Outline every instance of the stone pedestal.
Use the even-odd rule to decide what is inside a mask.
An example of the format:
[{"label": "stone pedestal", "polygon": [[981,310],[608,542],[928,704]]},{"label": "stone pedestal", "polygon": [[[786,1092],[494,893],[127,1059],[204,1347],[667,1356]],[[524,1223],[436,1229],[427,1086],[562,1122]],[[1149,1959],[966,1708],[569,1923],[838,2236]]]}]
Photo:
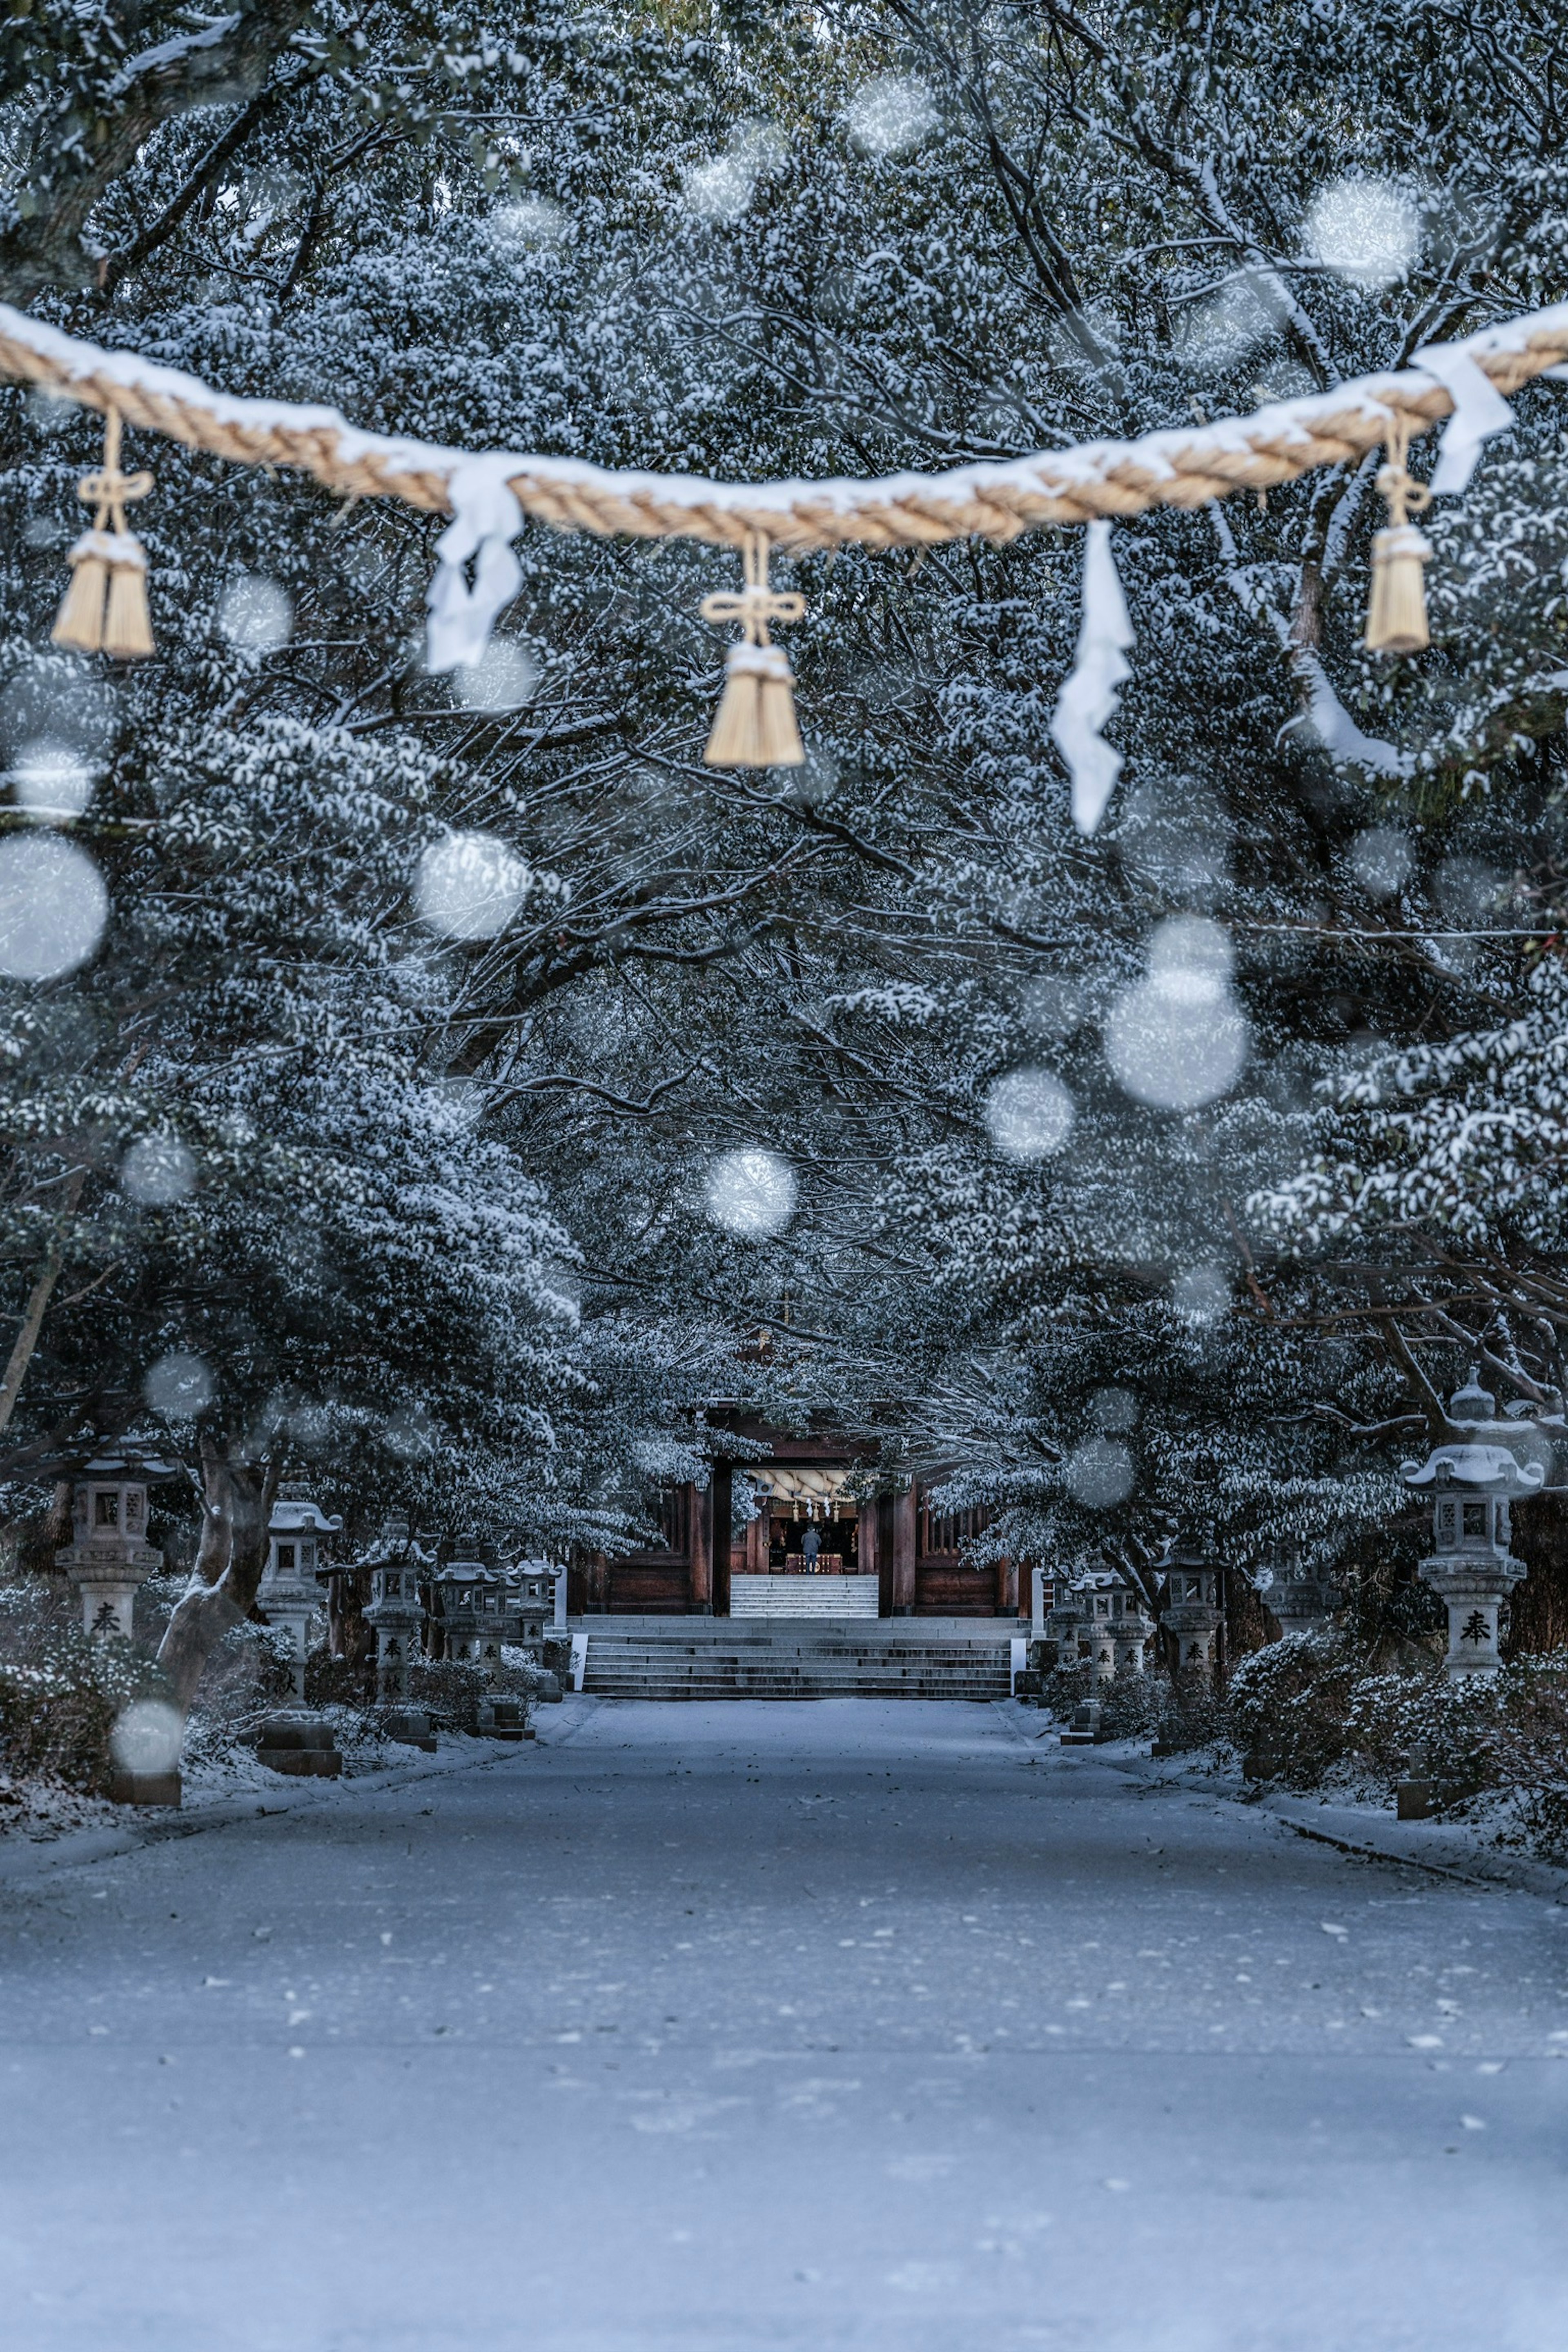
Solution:
[{"label": "stone pedestal", "polygon": [[430,1717],[425,1710],[414,1707],[393,1708],[385,1717],[383,1726],[384,1736],[392,1741],[411,1746],[427,1753],[437,1752],[438,1743],[437,1733]]},{"label": "stone pedestal", "polygon": [[181,1772],[176,1769],[169,1771],[147,1772],[117,1769],[111,1773],[109,1793],[110,1801],[122,1804],[163,1806],[178,1809],[182,1803],[183,1786]]},{"label": "stone pedestal", "polygon": [[479,1736],[511,1742],[520,1742],[531,1735],[526,1723],[526,1706],[521,1699],[496,1695],[480,1702],[478,1717]]},{"label": "stone pedestal", "polygon": [[1494,1672],[1500,1664],[1499,1621],[1501,1605],[1526,1573],[1523,1564],[1516,1561],[1488,1567],[1462,1567],[1438,1557],[1423,1561],[1417,1573],[1445,1603],[1448,1620],[1448,1643],[1444,1664],[1448,1675],[1456,1677],[1477,1672]]},{"label": "stone pedestal", "polygon": [[338,1777],[342,1774],[343,1759],[336,1748],[333,1729],[325,1718],[301,1713],[273,1714],[264,1719],[257,1749],[258,1759],[271,1769],[292,1777]]}]

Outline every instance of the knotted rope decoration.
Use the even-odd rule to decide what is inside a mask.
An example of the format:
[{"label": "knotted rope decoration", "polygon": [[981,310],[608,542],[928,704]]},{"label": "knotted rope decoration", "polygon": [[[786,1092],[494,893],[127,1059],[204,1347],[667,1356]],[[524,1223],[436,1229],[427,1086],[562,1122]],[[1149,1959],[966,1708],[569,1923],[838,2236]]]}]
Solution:
[{"label": "knotted rope decoration", "polygon": [[1410,476],[1405,463],[1408,442],[1407,424],[1401,416],[1391,428],[1387,440],[1388,461],[1376,475],[1376,487],[1388,502],[1390,525],[1374,535],[1372,551],[1373,582],[1364,642],[1368,650],[1406,654],[1426,650],[1430,641],[1425,602],[1423,568],[1435,551],[1426,535],[1408,519],[1411,512],[1421,513],[1430,503],[1432,492]]},{"label": "knotted rope decoration", "polygon": [[145,587],[145,551],[125,526],[124,505],[147,495],[154,485],[151,472],[121,473],[119,463],[122,417],[112,404],[106,411],[105,457],[101,470],[86,476],[79,485],[78,497],[95,508],[92,525],[69,550],[72,578],[51,634],[56,644],[86,653],[101,651],[123,659],[149,656],[154,652]]},{"label": "knotted rope decoration", "polygon": [[769,540],[762,531],[747,531],[742,541],[746,587],[739,593],[716,593],[703,598],[701,616],[716,625],[738,620],[745,633],[742,641],[731,646],[726,658],[726,683],[704,756],[705,763],[721,767],[767,767],[805,763],[793,698],[794,676],[784,650],[771,644],[769,620],[796,621],[805,616],[805,602],[798,593],[773,593],[768,586]]}]

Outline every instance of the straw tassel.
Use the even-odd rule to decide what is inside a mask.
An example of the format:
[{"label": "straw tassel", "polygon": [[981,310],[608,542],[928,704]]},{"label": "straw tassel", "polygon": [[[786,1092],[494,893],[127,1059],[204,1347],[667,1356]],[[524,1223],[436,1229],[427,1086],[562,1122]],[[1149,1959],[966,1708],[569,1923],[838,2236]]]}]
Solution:
[{"label": "straw tassel", "polygon": [[794,675],[784,652],[770,642],[769,620],[794,621],[805,616],[805,599],[796,593],[772,593],[768,586],[769,542],[764,533],[747,532],[743,544],[746,587],[738,594],[721,593],[704,598],[700,609],[704,618],[715,623],[740,621],[746,634],[742,641],[730,647],[726,660],[726,682],[704,756],[705,763],[720,767],[765,767],[804,764],[805,756],[793,701]]},{"label": "straw tassel", "polygon": [[1374,534],[1372,551],[1372,589],[1364,641],[1367,650],[1407,655],[1426,649],[1430,642],[1424,588],[1424,567],[1434,552],[1425,534],[1408,520],[1410,512],[1422,512],[1430,502],[1431,493],[1405,470],[1406,430],[1402,421],[1389,436],[1389,461],[1376,476],[1376,486],[1389,502],[1389,526]]},{"label": "straw tassel", "polygon": [[145,585],[145,551],[125,526],[124,504],[147,495],[153,486],[151,473],[122,474],[119,465],[121,420],[117,409],[107,411],[105,457],[102,470],[82,478],[78,496],[95,509],[92,525],[68,551],[73,576],[50,634],[55,644],[85,653],[102,651],[122,659],[147,657],[154,652]]}]

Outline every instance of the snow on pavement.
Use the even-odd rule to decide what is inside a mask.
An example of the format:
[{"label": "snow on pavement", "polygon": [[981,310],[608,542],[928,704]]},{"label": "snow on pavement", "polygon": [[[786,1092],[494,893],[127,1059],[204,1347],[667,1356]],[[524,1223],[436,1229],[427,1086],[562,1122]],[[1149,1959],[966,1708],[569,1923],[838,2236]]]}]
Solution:
[{"label": "snow on pavement", "polygon": [[871,1701],[676,1706],[575,1700],[546,1712],[539,1745],[398,1788],[363,1789],[0,1886],[0,2316],[11,2352],[1545,2352],[1567,2343],[1568,1913],[1538,1897],[1349,1859],[1232,1803],[1128,1778],[1093,1751],[1032,1750],[996,1707]]}]

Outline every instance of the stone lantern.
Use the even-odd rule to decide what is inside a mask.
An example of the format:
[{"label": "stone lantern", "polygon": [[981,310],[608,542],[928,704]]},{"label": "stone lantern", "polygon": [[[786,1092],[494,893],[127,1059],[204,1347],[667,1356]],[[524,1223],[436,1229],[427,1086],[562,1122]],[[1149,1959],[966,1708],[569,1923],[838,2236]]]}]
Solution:
[{"label": "stone lantern", "polygon": [[1097,1682],[1110,1683],[1118,1674],[1142,1672],[1145,1649],[1154,1629],[1143,1608],[1142,1594],[1121,1570],[1095,1570],[1079,1581],[1079,1593],[1085,1614],[1079,1636],[1079,1653],[1090,1664]]},{"label": "stone lantern", "polygon": [[554,1613],[554,1585],[560,1572],[553,1564],[544,1559],[526,1559],[515,1563],[509,1580],[509,1616],[510,1628],[505,1637],[508,1642],[526,1650],[531,1657],[542,1661],[545,1628]]},{"label": "stone lantern", "polygon": [[1141,1674],[1144,1670],[1146,1647],[1153,1636],[1155,1627],[1146,1610],[1142,1590],[1125,1573],[1118,1575],[1112,1592],[1111,1636],[1115,1651],[1115,1673]]},{"label": "stone lantern", "polygon": [[1175,1551],[1166,1564],[1167,1584],[1162,1621],[1175,1641],[1179,1671],[1213,1675],[1216,1667],[1218,1637],[1225,1620],[1219,1597],[1220,1570],[1194,1548]]},{"label": "stone lantern", "polygon": [[482,1664],[491,1675],[500,1668],[502,1643],[512,1639],[512,1615],[508,1577],[476,1556],[477,1547],[469,1545],[469,1557],[452,1559],[436,1571],[432,1580],[437,1617],[448,1658]]},{"label": "stone lantern", "polygon": [[176,1475],[175,1466],[144,1455],[127,1453],[90,1460],[78,1474],[74,1484],[72,1542],[56,1551],[57,1563],[77,1587],[81,1598],[84,1631],[90,1636],[116,1635],[132,1639],[134,1596],[141,1585],[163,1567],[163,1555],[147,1541],[149,1483]]},{"label": "stone lantern", "polygon": [[268,1559],[257,1593],[258,1604],[268,1623],[284,1629],[290,1640],[293,1694],[300,1700],[304,1698],[308,1626],[321,1604],[318,1558],[321,1537],[340,1531],[343,1521],[322,1514],[303,1485],[280,1486],[268,1526]]},{"label": "stone lantern", "polygon": [[1088,1638],[1089,1615],[1083,1594],[1075,1587],[1069,1587],[1044,1616],[1045,1640],[1055,1645],[1058,1666],[1069,1667],[1078,1664],[1080,1656],[1080,1643]]},{"label": "stone lantern", "polygon": [[406,1698],[410,1661],[417,1650],[426,1616],[418,1585],[430,1562],[411,1534],[406,1517],[388,1517],[373,1549],[361,1564],[370,1573],[371,1597],[363,1614],[376,1634],[376,1697],[384,1702]]},{"label": "stone lantern", "polygon": [[1346,1592],[1333,1581],[1331,1569],[1320,1559],[1304,1559],[1297,1548],[1280,1550],[1271,1566],[1269,1581],[1260,1589],[1266,1608],[1278,1619],[1285,1634],[1324,1632],[1331,1615],[1345,1604]]},{"label": "stone lantern", "polygon": [[[1435,1446],[1424,1463],[1407,1462],[1401,1468],[1408,1486],[1431,1489],[1433,1505],[1432,1554],[1419,1565],[1418,1575],[1445,1602],[1448,1618],[1448,1645],[1444,1665],[1451,1677],[1499,1668],[1499,1615],[1503,1601],[1528,1571],[1510,1550],[1511,1502],[1541,1490],[1546,1475],[1543,1463],[1521,1463],[1507,1444],[1458,1441]],[[1459,1427],[1479,1425],[1485,1416],[1468,1410],[1479,1393],[1474,1389],[1455,1393],[1449,1417]]]}]

